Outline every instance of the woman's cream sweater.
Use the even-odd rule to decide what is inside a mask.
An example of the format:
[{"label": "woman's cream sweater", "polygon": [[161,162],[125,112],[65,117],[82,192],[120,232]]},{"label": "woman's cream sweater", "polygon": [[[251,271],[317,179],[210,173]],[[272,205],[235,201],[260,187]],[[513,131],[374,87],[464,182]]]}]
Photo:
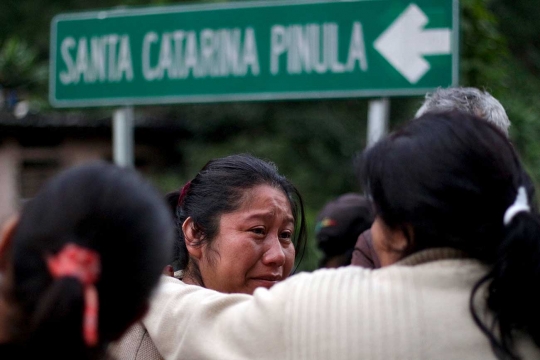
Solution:
[{"label": "woman's cream sweater", "polygon": [[[298,274],[270,289],[257,289],[253,296],[237,294],[225,294],[185,284],[174,278],[163,278],[150,310],[143,322],[157,348],[165,359],[273,359],[301,360],[352,359],[378,360],[399,359],[451,359],[460,360],[493,359],[494,355],[487,339],[473,322],[469,309],[469,299],[472,287],[487,269],[476,260],[461,258],[456,251],[449,249],[433,249],[412,255],[396,265],[377,270],[352,267]],[[524,359],[540,358],[540,351],[524,338],[519,338],[518,347]],[[483,314],[481,296],[478,296],[479,313]]]}]

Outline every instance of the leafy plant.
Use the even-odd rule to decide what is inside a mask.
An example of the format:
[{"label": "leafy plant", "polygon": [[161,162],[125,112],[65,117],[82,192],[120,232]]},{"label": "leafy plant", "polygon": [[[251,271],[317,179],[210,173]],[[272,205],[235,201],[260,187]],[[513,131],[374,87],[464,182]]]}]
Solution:
[{"label": "leafy plant", "polygon": [[29,90],[42,87],[47,82],[47,66],[40,62],[37,51],[31,48],[23,41],[16,37],[5,39],[0,49],[0,84],[5,88],[13,89],[17,88]]}]

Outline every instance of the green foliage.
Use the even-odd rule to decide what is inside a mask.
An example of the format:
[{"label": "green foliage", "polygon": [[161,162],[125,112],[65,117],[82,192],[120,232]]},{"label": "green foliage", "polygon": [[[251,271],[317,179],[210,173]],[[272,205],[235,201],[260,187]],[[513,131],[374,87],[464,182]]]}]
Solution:
[{"label": "green foliage", "polygon": [[38,60],[38,55],[36,50],[31,48],[23,41],[15,37],[7,39],[1,43],[0,52],[0,85],[5,88],[16,89],[14,88],[25,89],[39,89],[47,83],[47,67]]},{"label": "green foliage", "polygon": [[540,103],[538,102],[537,95],[540,91],[540,81],[537,77],[533,77],[523,64],[512,58],[505,66],[504,70],[507,77],[503,87],[500,91],[501,95],[501,101],[503,101],[512,122],[511,131],[511,138],[517,149],[529,173],[532,177],[537,187],[540,185],[540,141],[540,121],[539,117],[540,111]]},{"label": "green foliage", "polygon": [[499,22],[499,29],[505,36],[510,55],[500,61],[499,66],[500,72],[505,75],[497,90],[512,122],[511,136],[529,172],[538,186],[540,182],[540,144],[538,140],[540,136],[540,104],[537,99],[537,95],[540,91],[540,43],[540,24],[538,16],[538,2],[534,0],[511,1],[507,0],[498,0],[491,3],[491,7]]},{"label": "green foliage", "polygon": [[506,38],[513,55],[517,59],[534,75],[540,75],[540,36],[538,36],[540,29],[540,25],[538,13],[538,6],[539,4],[537,0],[498,0],[490,2],[490,6],[499,21],[499,28]]},{"label": "green foliage", "polygon": [[494,84],[498,84],[503,79],[504,75],[501,71],[500,67],[500,63],[505,61],[509,55],[505,39],[502,35],[497,27],[497,20],[493,13],[487,8],[485,0],[461,0],[462,11],[460,20],[461,22],[461,75],[460,83],[465,86],[490,87]]},{"label": "green foliage", "polygon": [[540,184],[540,118],[540,104],[536,98],[540,90],[540,80],[535,75],[540,68],[540,39],[537,35],[540,31],[540,22],[537,21],[536,2],[527,0],[513,1],[500,0],[488,2],[481,0],[462,0],[462,48],[461,73],[462,85],[483,88],[493,94],[504,106],[512,123],[510,130],[511,139],[518,150],[527,169],[536,184]]}]

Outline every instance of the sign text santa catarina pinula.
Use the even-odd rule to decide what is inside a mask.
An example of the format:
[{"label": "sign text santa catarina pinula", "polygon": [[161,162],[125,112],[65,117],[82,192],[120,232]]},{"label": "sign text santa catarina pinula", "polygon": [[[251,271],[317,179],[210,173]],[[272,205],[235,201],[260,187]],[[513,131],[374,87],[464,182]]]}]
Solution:
[{"label": "sign text santa catarina pinula", "polygon": [[51,48],[50,101],[54,106],[69,107],[224,101],[418,95],[437,87],[456,84],[458,69],[458,0],[384,0],[322,1],[287,1],[283,0],[125,9],[57,15],[51,23]]}]

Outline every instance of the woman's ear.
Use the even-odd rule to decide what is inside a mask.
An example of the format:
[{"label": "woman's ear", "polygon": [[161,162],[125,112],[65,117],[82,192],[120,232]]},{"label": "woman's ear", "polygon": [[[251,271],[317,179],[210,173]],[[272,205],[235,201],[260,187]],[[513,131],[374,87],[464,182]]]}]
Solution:
[{"label": "woman's ear", "polygon": [[191,256],[198,260],[200,260],[202,256],[202,249],[201,244],[203,233],[196,225],[192,218],[188,217],[182,225],[182,230],[184,234],[185,243],[188,251]]},{"label": "woman's ear", "polygon": [[6,267],[7,262],[11,252],[11,247],[13,235],[17,225],[19,221],[19,216],[15,215],[8,219],[3,225],[0,234],[0,271],[4,271]]}]

